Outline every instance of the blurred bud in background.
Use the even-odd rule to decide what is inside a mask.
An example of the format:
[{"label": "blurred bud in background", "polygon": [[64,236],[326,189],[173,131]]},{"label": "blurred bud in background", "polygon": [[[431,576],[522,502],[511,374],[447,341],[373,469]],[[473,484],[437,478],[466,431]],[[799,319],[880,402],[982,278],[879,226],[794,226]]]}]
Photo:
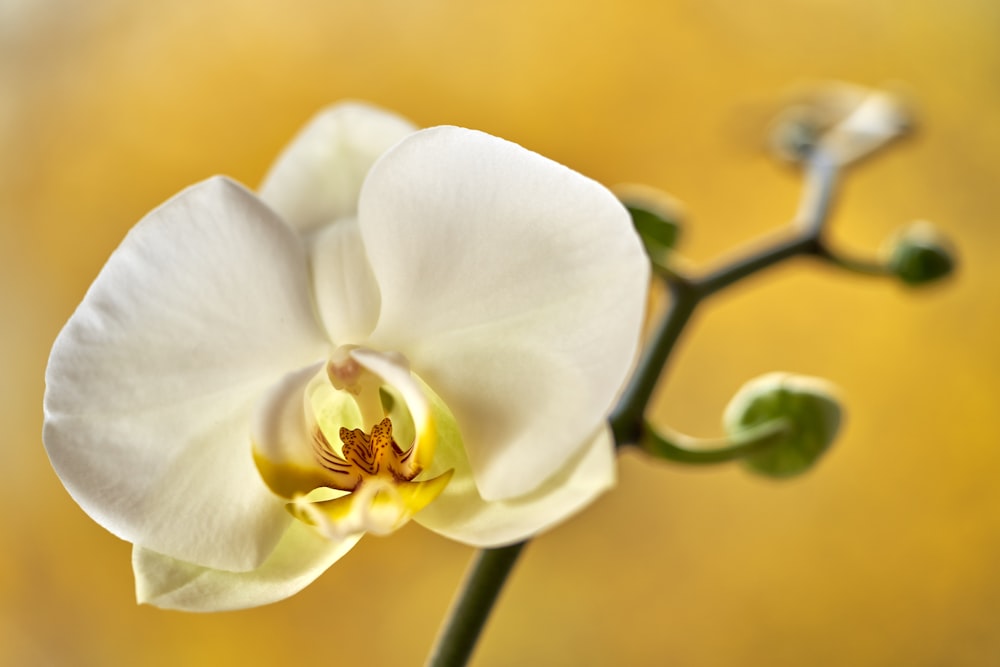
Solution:
[{"label": "blurred bud in background", "polygon": [[913,126],[912,113],[902,94],[885,90],[870,89],[846,83],[831,82],[808,87],[791,94],[792,102],[782,110],[772,124],[770,140],[772,150],[783,159],[797,163],[808,159],[819,146],[838,164],[846,165],[862,159],[892,140],[908,132]]},{"label": "blurred bud in background", "polygon": [[757,378],[745,384],[735,395],[725,410],[723,422],[727,435],[734,438],[747,429],[770,422],[784,421],[788,426],[788,436],[773,446],[747,456],[743,461],[751,471],[771,478],[785,478],[800,474],[811,468],[832,443],[837,435],[842,417],[842,412],[833,386],[822,379],[775,372]]},{"label": "blurred bud in background", "polygon": [[953,273],[956,265],[956,253],[953,245],[932,223],[925,221],[917,221],[904,228],[888,240],[883,249],[887,268],[908,286],[919,286],[938,282]]}]

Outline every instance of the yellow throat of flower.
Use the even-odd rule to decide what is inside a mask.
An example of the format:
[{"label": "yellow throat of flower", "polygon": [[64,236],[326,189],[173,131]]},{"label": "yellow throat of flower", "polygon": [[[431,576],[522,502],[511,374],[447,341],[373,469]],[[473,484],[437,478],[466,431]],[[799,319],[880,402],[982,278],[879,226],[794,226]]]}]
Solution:
[{"label": "yellow throat of flower", "polygon": [[[395,357],[380,358],[371,364],[385,363],[379,374],[352,358],[330,360],[297,395],[305,409],[300,412],[291,405],[284,406],[283,414],[303,414],[304,422],[276,446],[255,442],[255,462],[266,484],[279,495],[290,501],[287,506],[291,514],[333,540],[362,532],[389,533],[400,527],[444,491],[452,475],[451,469],[430,479],[416,480],[431,464],[439,435],[437,420],[454,420],[431,392],[404,367],[399,371]],[[283,454],[284,460],[275,460],[268,450]],[[448,427],[445,431],[457,434],[457,429]],[[404,449],[395,438],[410,445]],[[357,427],[372,424],[368,430]]]}]

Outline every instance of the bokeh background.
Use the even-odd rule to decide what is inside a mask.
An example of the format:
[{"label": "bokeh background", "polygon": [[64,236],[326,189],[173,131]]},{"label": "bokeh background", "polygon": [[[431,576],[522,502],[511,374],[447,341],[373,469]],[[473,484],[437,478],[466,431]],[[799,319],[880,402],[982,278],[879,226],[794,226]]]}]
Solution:
[{"label": "bokeh background", "polygon": [[997,186],[1000,175],[1000,5],[992,0],[591,0],[405,0],[132,2],[128,0],[0,0],[0,421],[0,664],[13,666],[332,665],[420,665],[472,552],[413,525],[388,538],[369,538],[304,593],[270,607],[217,615],[187,615],[134,605],[128,547],[89,520],[68,497],[48,465],[40,439],[43,374],[50,343],[115,245],[144,213],[189,183],[222,172],[255,186],[278,150],[316,109],[343,97],[371,100],[427,125],[450,123],[479,128],[521,143],[606,183],[641,182],[665,189],[684,201],[691,216],[682,250],[701,265],[790,218],[800,178],[761,151],[765,125],[789,85],[814,78],[908,85],[920,109],[920,134],[853,172],[842,191],[832,232],[839,242],[869,252],[897,227],[918,217],[934,220],[958,241],[963,269],[948,285],[917,292],[803,263],[789,265],[736,288],[706,309],[685,338],[656,401],[656,418],[691,433],[717,435],[722,407],[741,383],[763,372],[785,370],[828,377],[843,388],[850,415],[843,438],[814,472],[793,482],[769,483],[733,467],[691,470],[624,455],[619,486],[589,510],[529,545],[479,648],[475,665],[886,666],[988,666],[1000,662],[1000,445],[997,404],[1000,397]]}]

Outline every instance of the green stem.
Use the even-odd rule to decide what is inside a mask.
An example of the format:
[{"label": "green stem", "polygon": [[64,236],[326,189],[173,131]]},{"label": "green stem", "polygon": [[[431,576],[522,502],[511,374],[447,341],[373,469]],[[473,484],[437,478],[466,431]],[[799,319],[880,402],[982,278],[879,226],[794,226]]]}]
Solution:
[{"label": "green stem", "polygon": [[826,246],[824,247],[821,255],[823,259],[840,268],[858,274],[868,276],[893,276],[894,274],[891,268],[882,262],[850,256]]},{"label": "green stem", "polygon": [[[609,419],[617,447],[638,443],[644,434],[644,413],[672,352],[700,303],[707,297],[742,279],[791,257],[807,254],[829,259],[820,237],[828,215],[836,178],[836,166],[817,153],[810,163],[804,194],[795,223],[797,234],[748,253],[697,280],[671,270],[664,277],[673,297],[670,308],[658,324],[639,360],[634,373]],[[494,603],[522,548],[527,542],[501,548],[481,550],[458,594],[429,659],[427,667],[461,667],[467,663]]]},{"label": "green stem", "polygon": [[660,321],[647,346],[643,351],[631,380],[624,390],[616,407],[609,417],[610,425],[617,447],[637,442],[642,432],[645,410],[670,355],[701,299],[701,295],[694,285],[677,276],[668,283],[672,296],[670,309]]},{"label": "green stem", "polygon": [[475,558],[471,569],[457,596],[441,633],[426,663],[426,667],[461,667],[466,665],[497,598],[527,540],[510,546],[480,551]]},{"label": "green stem", "polygon": [[802,255],[819,255],[822,244],[819,238],[812,232],[803,232],[792,237],[780,240],[759,251],[750,254],[709,273],[694,283],[706,297],[716,293],[743,279],[790,258]]},{"label": "green stem", "polygon": [[698,306],[704,299],[749,276],[792,257],[800,255],[826,256],[821,236],[824,225],[829,215],[836,178],[836,167],[821,154],[817,154],[810,166],[803,198],[794,225],[798,231],[792,236],[769,243],[710,272],[698,279],[687,278],[672,268],[664,276],[672,296],[670,308],[654,332],[637,365],[636,370],[609,419],[617,447],[636,443],[641,435],[644,413],[673,349]]},{"label": "green stem", "polygon": [[714,464],[736,461],[783,441],[789,433],[790,425],[785,419],[761,424],[728,438],[708,440],[698,439],[664,429],[656,429],[647,425],[639,444],[643,450],[660,458],[691,465]]},{"label": "green stem", "polygon": [[829,216],[836,184],[837,168],[821,153],[817,153],[809,164],[805,187],[798,213],[791,226],[798,231],[790,237],[780,239],[735,260],[730,261],[694,282],[697,288],[706,296],[716,293],[749,276],[792,257],[800,255],[811,255],[825,258],[829,257],[822,236],[824,227]]}]

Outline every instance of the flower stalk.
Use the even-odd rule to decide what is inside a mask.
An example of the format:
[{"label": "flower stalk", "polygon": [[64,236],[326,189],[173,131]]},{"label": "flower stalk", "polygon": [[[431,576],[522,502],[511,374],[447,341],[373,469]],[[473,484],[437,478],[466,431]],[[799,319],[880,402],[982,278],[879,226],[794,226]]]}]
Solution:
[{"label": "flower stalk", "polygon": [[753,427],[727,438],[709,439],[700,439],[663,429],[656,429],[647,424],[642,439],[638,444],[643,450],[659,458],[690,465],[706,465],[736,461],[779,444],[786,438],[792,429],[787,420],[777,419]]},{"label": "flower stalk", "polygon": [[438,639],[426,664],[430,667],[441,667],[465,665],[471,656],[479,636],[500,593],[521,552],[529,541],[523,541],[508,546],[481,550],[477,553],[469,572],[457,595]]}]

